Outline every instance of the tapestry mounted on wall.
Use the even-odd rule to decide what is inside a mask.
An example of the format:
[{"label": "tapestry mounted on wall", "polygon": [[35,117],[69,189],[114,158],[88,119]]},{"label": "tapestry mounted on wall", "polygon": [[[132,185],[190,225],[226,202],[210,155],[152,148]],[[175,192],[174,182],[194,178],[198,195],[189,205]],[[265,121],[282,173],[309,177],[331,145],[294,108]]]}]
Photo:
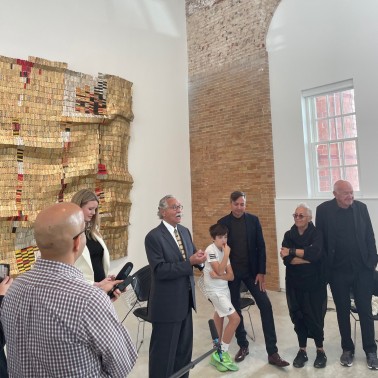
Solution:
[{"label": "tapestry mounted on wall", "polygon": [[33,222],[41,209],[54,203],[70,200],[77,191],[85,188],[95,191],[100,198],[101,232],[105,240],[112,258],[120,258],[127,254],[129,214],[131,205],[129,195],[133,182],[128,170],[127,158],[130,133],[130,123],[133,118],[132,107],[131,82],[116,76],[101,74],[96,77],[68,70],[66,63],[54,62],[30,56],[27,61],[0,56],[0,255],[0,262],[11,263],[11,274],[18,274],[30,269],[38,252],[33,235]]}]

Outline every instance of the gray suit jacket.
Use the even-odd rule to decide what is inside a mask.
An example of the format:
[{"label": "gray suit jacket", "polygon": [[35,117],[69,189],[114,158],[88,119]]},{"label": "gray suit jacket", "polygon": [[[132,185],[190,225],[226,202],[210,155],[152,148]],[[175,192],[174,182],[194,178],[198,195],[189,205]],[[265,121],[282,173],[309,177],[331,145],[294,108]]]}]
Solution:
[{"label": "gray suit jacket", "polygon": [[181,321],[186,317],[189,310],[189,295],[192,295],[193,308],[195,309],[195,292],[193,270],[189,258],[196,250],[190,233],[188,229],[178,223],[177,228],[180,234],[188,258],[185,262],[177,245],[177,244],[168,230],[162,222],[159,226],[149,232],[145,239],[145,247],[147,256],[151,270],[151,285],[148,309],[150,318],[152,322],[176,322]]}]

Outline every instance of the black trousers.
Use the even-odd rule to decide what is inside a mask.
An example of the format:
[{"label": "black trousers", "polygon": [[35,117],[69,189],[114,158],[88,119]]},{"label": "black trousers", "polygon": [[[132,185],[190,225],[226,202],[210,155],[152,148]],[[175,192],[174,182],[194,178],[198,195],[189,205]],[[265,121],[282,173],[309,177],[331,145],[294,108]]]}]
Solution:
[{"label": "black trousers", "polygon": [[330,282],[330,286],[335,304],[337,313],[338,324],[341,338],[341,346],[343,350],[354,351],[355,347],[351,337],[350,308],[350,293],[353,292],[356,306],[359,315],[363,348],[365,353],[376,352],[377,348],[375,340],[374,322],[372,312],[372,308],[371,304],[374,279],[374,271],[366,269],[362,269],[352,274],[347,272],[337,271],[332,271]]},{"label": "black trousers", "polygon": [[[149,378],[167,378],[191,362],[193,342],[192,308],[190,307],[187,317],[182,322],[166,323],[152,323],[152,330],[149,353]],[[182,376],[189,377],[189,372]]]},{"label": "black trousers", "polygon": [[8,376],[7,366],[7,362],[4,349],[3,347],[0,351],[0,378],[7,378]]},{"label": "black trousers", "polygon": [[307,338],[313,338],[317,348],[323,348],[324,332],[324,318],[326,313],[327,303],[327,292],[325,284],[317,288],[309,290],[303,290],[299,288],[291,287],[287,282],[286,287],[286,294],[289,313],[298,339],[299,347],[303,348],[307,346]]},{"label": "black trousers", "polygon": [[266,292],[261,291],[258,284],[256,286],[251,275],[247,274],[242,276],[237,275],[234,271],[234,280],[229,282],[229,286],[231,297],[231,301],[235,309],[238,313],[240,317],[240,323],[236,330],[235,334],[239,347],[247,347],[249,343],[246,337],[247,334],[244,327],[243,317],[241,313],[240,304],[240,287],[242,280],[253,297],[260,312],[261,319],[265,342],[268,355],[272,355],[278,351],[277,346],[276,347],[277,341],[274,321],[272,307],[270,300]]}]

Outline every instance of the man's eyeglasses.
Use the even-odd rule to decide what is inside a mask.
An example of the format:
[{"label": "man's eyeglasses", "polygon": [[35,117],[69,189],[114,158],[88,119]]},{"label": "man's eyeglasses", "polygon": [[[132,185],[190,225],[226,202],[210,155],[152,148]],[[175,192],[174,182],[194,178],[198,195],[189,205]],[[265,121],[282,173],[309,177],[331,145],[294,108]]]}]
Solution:
[{"label": "man's eyeglasses", "polygon": [[169,208],[175,211],[179,210],[183,210],[183,206],[181,205],[172,205],[174,206],[170,206]]},{"label": "man's eyeglasses", "polygon": [[292,214],[293,218],[296,219],[297,219],[297,218],[301,220],[306,217],[309,217],[306,215],[300,214],[294,213],[296,214]]},{"label": "man's eyeglasses", "polygon": [[73,237],[73,240],[77,239],[81,234],[85,232],[85,229],[83,230],[79,233]]}]

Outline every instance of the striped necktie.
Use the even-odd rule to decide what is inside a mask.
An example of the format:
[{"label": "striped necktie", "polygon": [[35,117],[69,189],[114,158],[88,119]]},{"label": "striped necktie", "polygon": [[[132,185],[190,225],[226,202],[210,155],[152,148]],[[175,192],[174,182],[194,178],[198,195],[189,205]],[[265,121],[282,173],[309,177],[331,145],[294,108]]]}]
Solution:
[{"label": "striped necktie", "polygon": [[175,237],[176,239],[184,261],[186,260],[186,256],[184,247],[180,236],[177,229],[175,227],[174,231]]}]

